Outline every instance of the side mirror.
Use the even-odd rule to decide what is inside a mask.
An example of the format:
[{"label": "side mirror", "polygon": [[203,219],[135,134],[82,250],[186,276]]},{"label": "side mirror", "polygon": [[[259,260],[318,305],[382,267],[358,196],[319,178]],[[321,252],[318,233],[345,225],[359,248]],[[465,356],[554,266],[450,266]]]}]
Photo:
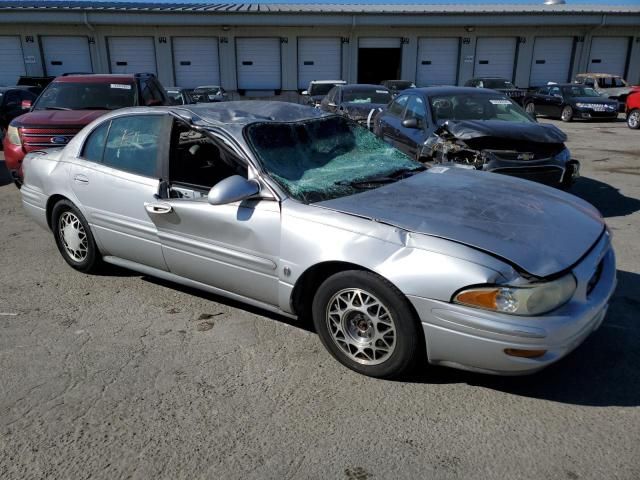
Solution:
[{"label": "side mirror", "polygon": [[411,119],[406,119],[402,121],[402,126],[406,128],[412,129],[416,129],[420,128],[418,122],[419,121],[415,118],[409,118]]},{"label": "side mirror", "polygon": [[328,102],[327,105],[331,107],[337,107],[337,104],[333,102]]},{"label": "side mirror", "polygon": [[24,110],[26,110],[30,109],[32,105],[32,101],[30,100],[22,100],[21,104],[21,108]]},{"label": "side mirror", "polygon": [[254,180],[249,180],[237,174],[222,180],[212,187],[208,194],[208,203],[215,205],[222,205],[232,203],[243,200],[258,194],[260,190],[259,184]]},{"label": "side mirror", "polygon": [[308,90],[305,90],[301,92],[301,95],[305,96],[309,95]]}]

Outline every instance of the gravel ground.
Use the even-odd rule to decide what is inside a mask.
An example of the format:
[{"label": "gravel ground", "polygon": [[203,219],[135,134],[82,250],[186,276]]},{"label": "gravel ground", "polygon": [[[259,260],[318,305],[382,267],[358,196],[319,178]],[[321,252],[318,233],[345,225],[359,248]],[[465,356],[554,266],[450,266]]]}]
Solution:
[{"label": "gravel ground", "polygon": [[0,479],[80,478],[345,479],[352,480],[409,478],[640,479],[640,248],[637,243],[640,236],[640,132],[629,130],[624,123],[560,124],[570,137],[569,146],[583,165],[583,176],[573,191],[601,209],[613,231],[619,266],[619,286],[604,325],[570,356],[548,369],[531,377],[499,378],[435,367],[403,382],[374,380],[352,373],[332,360],[309,327],[216,297],[115,268],[100,276],[87,276],[71,270],[57,253],[52,237],[24,216],[16,187],[7,183],[0,191]]}]

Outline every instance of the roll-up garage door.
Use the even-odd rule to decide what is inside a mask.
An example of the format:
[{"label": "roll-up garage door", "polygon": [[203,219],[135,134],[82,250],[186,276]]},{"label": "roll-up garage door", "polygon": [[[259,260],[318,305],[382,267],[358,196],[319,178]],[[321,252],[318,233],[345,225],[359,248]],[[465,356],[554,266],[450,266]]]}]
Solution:
[{"label": "roll-up garage door", "polygon": [[0,85],[4,85],[11,86],[16,84],[18,79],[22,75],[26,75],[23,55],[20,38],[17,36],[0,36]]},{"label": "roll-up garage door", "polygon": [[173,55],[176,85],[181,87],[190,88],[207,85],[220,85],[218,39],[215,37],[173,37]]},{"label": "roll-up garage door", "polygon": [[431,37],[429,38],[420,38],[418,42],[418,50],[416,84],[418,86],[441,85],[456,85],[458,73],[459,51],[460,38],[454,37],[445,38],[440,37]]},{"label": "roll-up garage door", "polygon": [[280,38],[271,38],[236,38],[236,49],[238,84],[238,89],[245,90],[279,90],[281,87],[281,69],[280,46]]},{"label": "roll-up garage door", "polygon": [[533,86],[545,85],[549,82],[562,83],[569,81],[570,70],[572,62],[572,56],[574,41],[574,37],[536,37],[534,47],[532,63],[529,84]]},{"label": "roll-up garage door", "polygon": [[502,77],[512,81],[515,68],[515,63],[517,40],[515,37],[481,37],[477,39],[475,59],[474,76],[478,77],[491,76]]},{"label": "roll-up garage door", "polygon": [[592,37],[588,71],[594,73],[608,73],[623,76],[625,75],[629,44],[629,37]]},{"label": "roll-up garage door", "polygon": [[300,37],[298,40],[298,89],[306,89],[312,80],[328,80],[341,79],[341,41],[339,37]]},{"label": "roll-up garage door", "polygon": [[153,37],[109,37],[108,41],[110,68],[111,73],[150,73],[157,74],[154,42]]},{"label": "roll-up garage door", "polygon": [[46,74],[53,76],[57,76],[66,73],[91,73],[93,72],[88,40],[87,36],[41,36],[41,43]]}]

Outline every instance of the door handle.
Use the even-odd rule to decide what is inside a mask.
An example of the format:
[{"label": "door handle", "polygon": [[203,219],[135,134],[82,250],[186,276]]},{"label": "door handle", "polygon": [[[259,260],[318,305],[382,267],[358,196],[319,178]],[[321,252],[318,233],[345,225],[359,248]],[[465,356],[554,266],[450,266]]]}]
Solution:
[{"label": "door handle", "polygon": [[171,205],[164,203],[145,203],[144,205],[147,212],[154,214],[164,214],[172,212],[172,208]]},{"label": "door handle", "polygon": [[89,182],[89,178],[84,175],[80,174],[76,174],[74,177],[74,181],[77,183],[84,184],[88,184]]}]

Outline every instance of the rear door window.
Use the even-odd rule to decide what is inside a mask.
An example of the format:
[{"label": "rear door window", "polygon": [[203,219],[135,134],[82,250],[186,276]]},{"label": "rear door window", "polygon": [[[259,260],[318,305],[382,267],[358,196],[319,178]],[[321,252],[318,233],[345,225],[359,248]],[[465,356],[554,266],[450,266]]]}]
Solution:
[{"label": "rear door window", "polygon": [[164,115],[139,115],[116,118],[111,122],[103,157],[103,163],[109,167],[148,177],[159,177],[158,161],[160,145],[164,143],[161,139],[164,132],[165,119]]}]

